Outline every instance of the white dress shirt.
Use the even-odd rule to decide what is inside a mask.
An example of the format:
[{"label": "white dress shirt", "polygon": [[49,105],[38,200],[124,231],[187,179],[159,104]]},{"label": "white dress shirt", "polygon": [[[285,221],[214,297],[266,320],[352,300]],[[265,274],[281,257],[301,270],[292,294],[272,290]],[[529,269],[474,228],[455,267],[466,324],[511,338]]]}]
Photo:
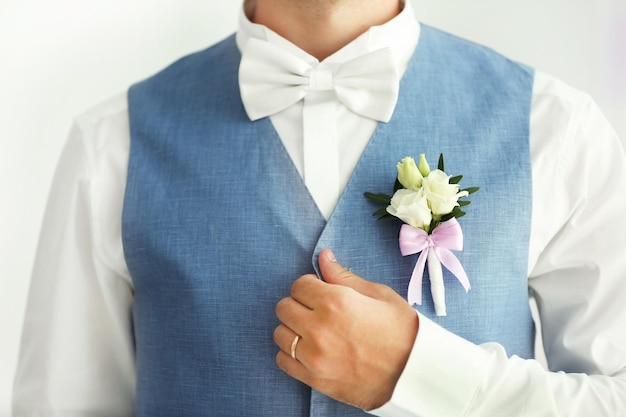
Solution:
[{"label": "white dress shirt", "polygon": [[[338,160],[338,186],[321,187],[327,195],[322,196],[315,193],[315,189],[309,189],[323,215],[328,219],[377,125],[376,121],[352,112],[345,106],[336,101],[337,148],[327,147],[326,153],[336,155],[326,158],[327,162],[319,170],[329,170],[328,161]],[[388,46],[395,57],[398,75],[404,74],[418,42],[420,29],[410,4],[407,4],[401,13],[387,24],[370,28],[367,32],[324,60],[324,64],[331,66],[340,64],[362,55]],[[303,100],[272,116],[271,120],[301,176],[307,184],[310,179],[303,175],[310,155],[305,155],[303,143]],[[239,20],[240,28],[237,34],[237,43],[240,50],[244,50],[248,39],[252,37],[270,42],[282,48],[313,66],[320,64],[317,59],[263,25],[253,23],[242,13]],[[390,42],[391,39],[403,39],[403,42]],[[314,172],[312,176],[325,177],[320,173]],[[309,126],[310,130],[316,126]]]},{"label": "white dress shirt", "polygon": [[[458,337],[420,315],[420,329],[411,354],[390,402],[372,413],[381,416],[441,417],[446,416],[618,416],[626,410],[626,307],[626,265],[623,255],[626,244],[626,222],[621,215],[624,209],[623,186],[626,181],[626,159],[617,136],[589,97],[542,73],[536,73],[531,112],[531,172],[533,183],[533,204],[528,265],[530,291],[537,300],[549,372],[536,361],[507,356],[502,347],[493,343],[477,346]],[[122,253],[121,218],[130,140],[126,97],[119,95],[78,118],[60,160],[46,212],[33,277],[14,392],[14,416],[132,416],[135,380],[132,323],[133,285]],[[409,3],[401,15],[387,24],[373,29],[328,59],[342,60],[381,45],[396,45],[399,69],[402,73],[419,37]],[[368,122],[341,109],[339,135],[354,142],[340,141],[337,151],[341,162],[340,177],[342,189],[377,123]],[[271,118],[300,173],[304,162],[298,104]],[[300,50],[272,32],[243,18],[239,34],[239,43],[249,36],[264,38],[291,51]],[[403,35],[413,29],[415,36],[410,39]]]}]

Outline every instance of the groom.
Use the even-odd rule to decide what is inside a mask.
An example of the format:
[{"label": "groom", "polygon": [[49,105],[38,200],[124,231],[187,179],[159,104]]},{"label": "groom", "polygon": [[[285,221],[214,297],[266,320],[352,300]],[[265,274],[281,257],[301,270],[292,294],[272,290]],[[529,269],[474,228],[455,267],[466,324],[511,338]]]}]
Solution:
[{"label": "groom", "polygon": [[[398,0],[248,0],[237,36],[183,59],[130,89],[127,99],[129,147],[121,230],[125,265],[132,284],[132,342],[136,370],[134,412],[138,416],[209,415],[242,416],[358,416],[366,409],[380,416],[499,415],[578,415],[570,410],[606,410],[612,416],[626,401],[624,361],[596,357],[585,348],[600,333],[603,357],[622,358],[626,347],[615,327],[625,315],[581,317],[583,324],[598,317],[599,322],[568,351],[569,331],[575,331],[579,306],[603,304],[603,294],[624,294],[623,269],[603,253],[616,251],[625,227],[593,219],[593,231],[578,227],[579,214],[594,212],[606,218],[619,213],[618,203],[601,207],[576,205],[578,212],[543,201],[556,187],[532,181],[558,173],[550,163],[575,117],[582,118],[608,150],[588,152],[585,144],[555,165],[564,170],[583,155],[602,161],[609,155],[619,168],[599,180],[626,179],[623,154],[614,135],[594,108],[585,107],[577,93],[491,51],[417,23],[410,5]],[[407,286],[417,258],[398,252],[399,222],[378,222],[370,215],[378,208],[362,196],[365,191],[392,192],[398,160],[423,153],[434,159],[443,152],[451,175],[463,174],[465,183],[481,187],[462,223],[465,249],[457,254],[473,285],[469,294],[444,271],[448,315],[437,317],[426,285],[423,303],[415,310],[406,302]],[[528,302],[529,272],[534,273],[550,343],[554,369],[579,375],[550,374],[533,361],[534,329]],[[596,233],[603,233],[609,243],[582,251],[570,243],[592,241]],[[603,278],[596,291],[583,290],[598,270]],[[572,391],[587,390],[575,407],[570,404]],[[557,296],[569,278],[570,299]],[[584,178],[571,186],[584,194]],[[105,372],[104,387],[118,378]],[[564,102],[588,112],[569,111]],[[76,371],[76,384],[87,384]],[[569,263],[570,250],[579,263]],[[607,375],[598,379],[583,373]]]}]

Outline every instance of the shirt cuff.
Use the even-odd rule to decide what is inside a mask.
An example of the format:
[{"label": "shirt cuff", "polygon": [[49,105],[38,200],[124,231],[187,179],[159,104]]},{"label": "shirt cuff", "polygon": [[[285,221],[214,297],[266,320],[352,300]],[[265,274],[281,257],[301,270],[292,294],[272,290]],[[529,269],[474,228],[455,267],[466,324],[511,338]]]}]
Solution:
[{"label": "shirt cuff", "polygon": [[491,353],[450,332],[427,318],[419,314],[419,328],[417,337],[404,370],[394,390],[391,400],[378,409],[370,410],[369,413],[381,417],[439,417],[464,415],[465,410],[469,407],[480,387],[487,369]]}]

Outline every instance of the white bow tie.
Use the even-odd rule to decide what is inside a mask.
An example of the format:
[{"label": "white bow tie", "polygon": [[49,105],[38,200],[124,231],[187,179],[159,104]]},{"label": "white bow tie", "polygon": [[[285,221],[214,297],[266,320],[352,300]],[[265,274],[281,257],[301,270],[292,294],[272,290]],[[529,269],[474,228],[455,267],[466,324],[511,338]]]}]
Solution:
[{"label": "white bow tie", "polygon": [[301,59],[266,41],[250,38],[247,43],[243,53],[239,71],[239,78],[242,101],[250,120],[256,120],[282,111],[305,97],[308,91],[321,91],[334,90],[339,101],[352,111],[360,115],[379,121],[388,122],[394,110],[398,95],[399,84],[396,66],[390,48],[384,48],[366,54],[336,66],[322,64],[313,66]]}]

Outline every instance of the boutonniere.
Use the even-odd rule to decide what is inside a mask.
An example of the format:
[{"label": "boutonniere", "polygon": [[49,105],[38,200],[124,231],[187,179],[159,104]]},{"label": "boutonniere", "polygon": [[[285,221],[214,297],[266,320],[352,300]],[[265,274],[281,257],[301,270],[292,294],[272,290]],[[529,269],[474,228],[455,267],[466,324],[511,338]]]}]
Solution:
[{"label": "boutonniere", "polygon": [[393,197],[383,193],[366,192],[365,196],[372,201],[386,205],[374,213],[378,220],[396,217],[403,221],[399,235],[400,252],[404,256],[420,253],[408,285],[408,303],[422,305],[422,279],[426,262],[428,267],[432,295],[437,316],[446,316],[445,293],[442,269],[442,265],[452,272],[467,292],[470,288],[469,280],[460,262],[451,250],[461,251],[463,247],[463,235],[458,219],[466,214],[462,209],[471,203],[463,198],[479,190],[478,186],[460,190],[461,175],[451,177],[445,173],[443,153],[440,155],[437,170],[431,170],[424,154],[420,154],[418,166],[412,157],[405,157],[397,165],[397,177],[393,188],[394,192]]}]

